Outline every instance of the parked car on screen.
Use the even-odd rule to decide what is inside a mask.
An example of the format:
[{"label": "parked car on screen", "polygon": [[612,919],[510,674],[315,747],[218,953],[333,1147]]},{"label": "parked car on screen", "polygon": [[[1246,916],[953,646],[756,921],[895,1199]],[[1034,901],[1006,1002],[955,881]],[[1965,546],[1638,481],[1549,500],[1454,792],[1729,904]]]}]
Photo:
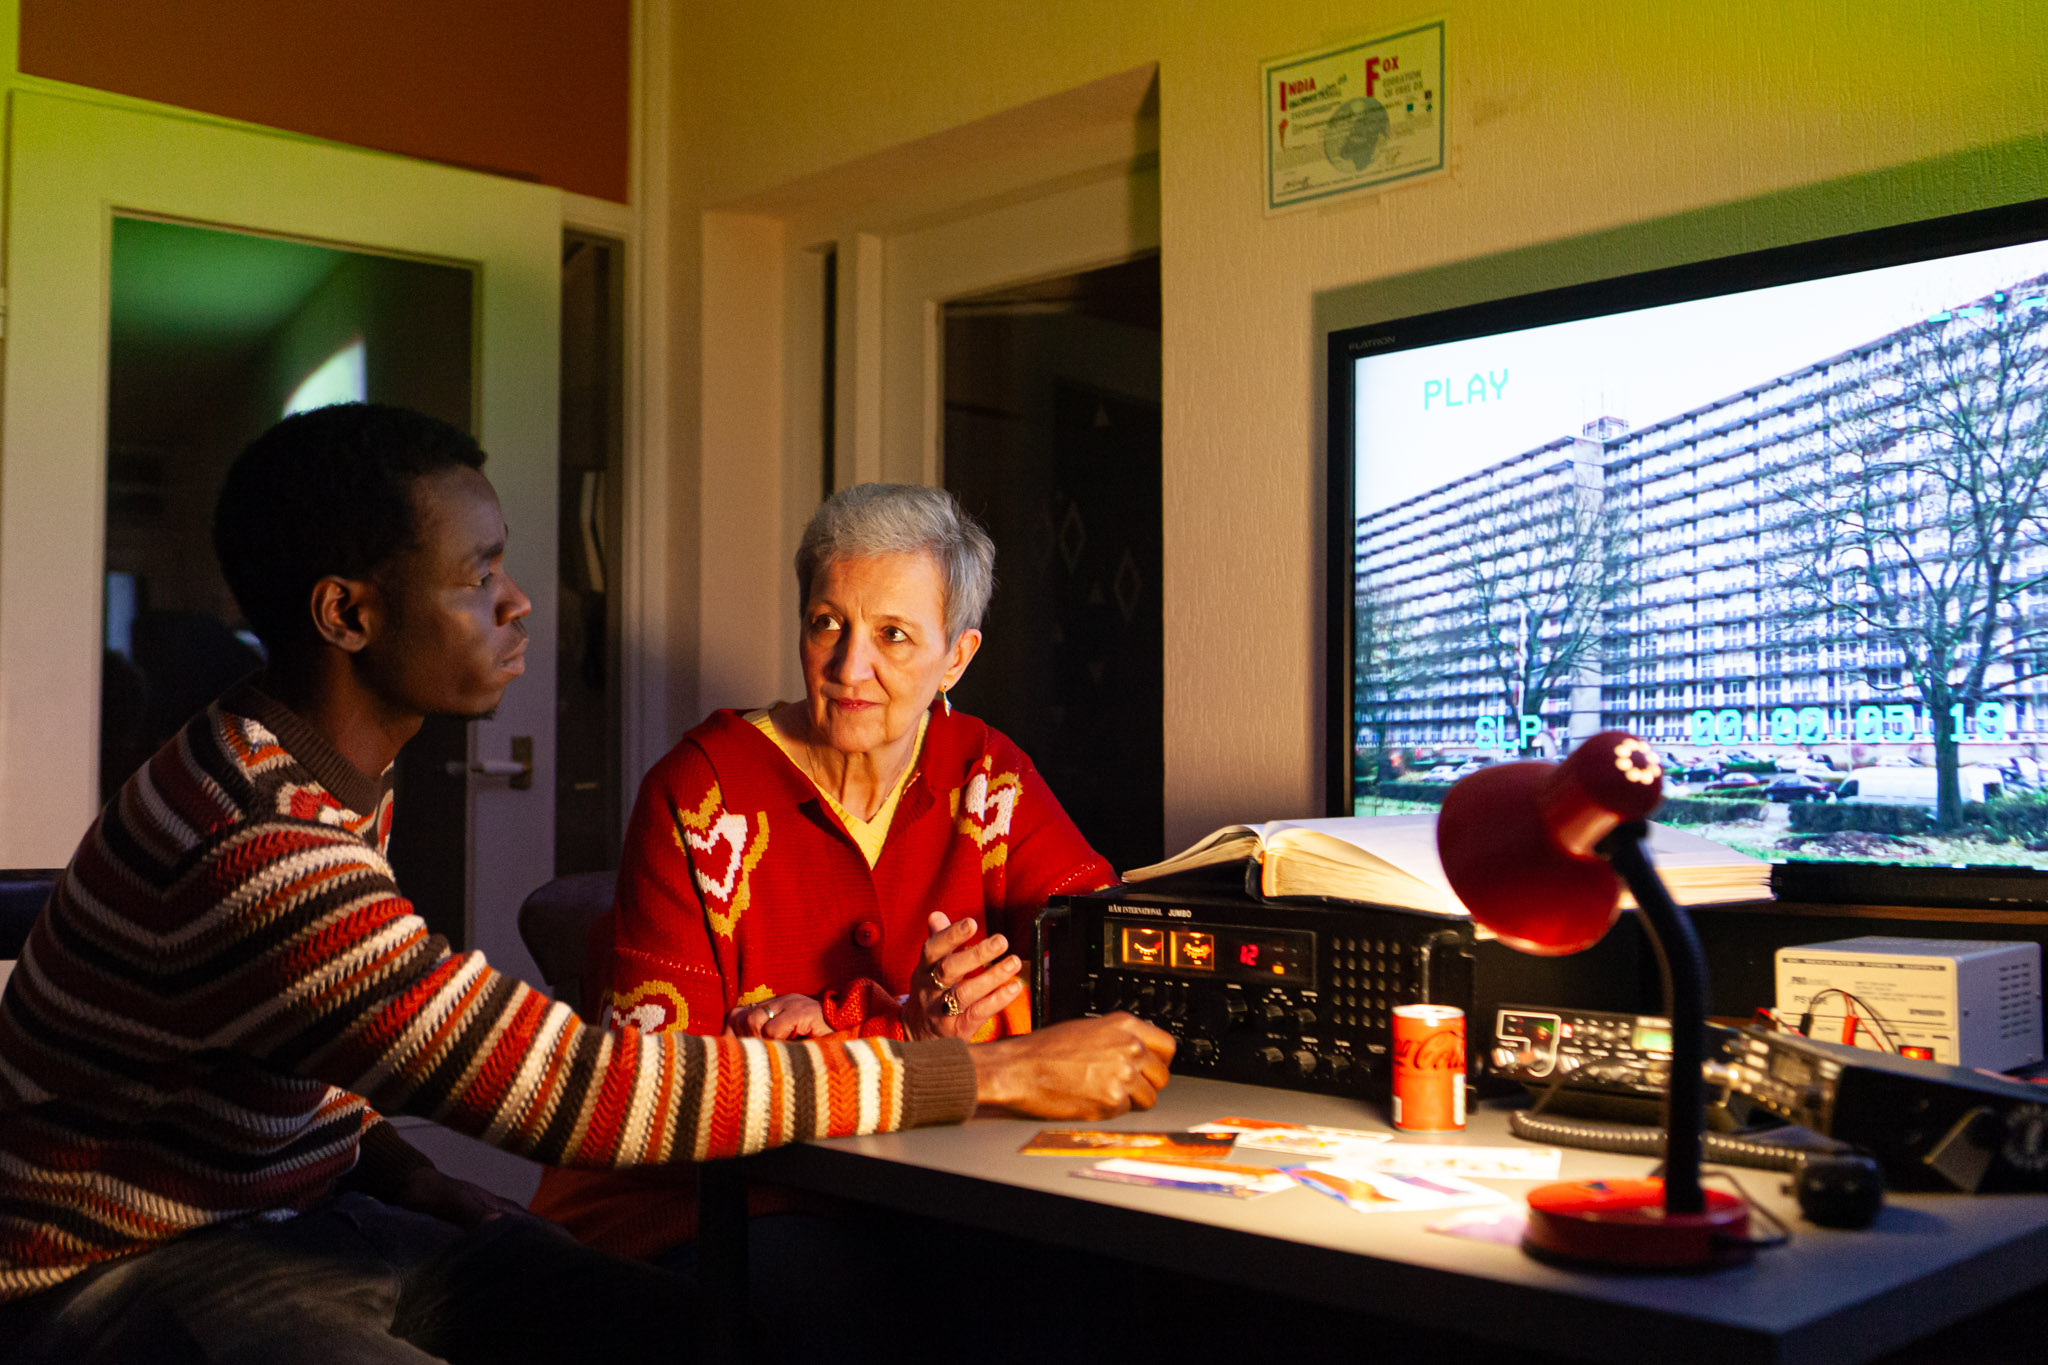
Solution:
[{"label": "parked car on screen", "polygon": [[1705,783],[1702,789],[1709,792],[1747,789],[1760,787],[1764,785],[1762,778],[1751,772],[1730,772]]},{"label": "parked car on screen", "polygon": [[1808,778],[1796,775],[1787,775],[1770,782],[1765,788],[1763,794],[1767,800],[1778,803],[1826,802],[1835,800],[1835,786],[1814,781]]}]

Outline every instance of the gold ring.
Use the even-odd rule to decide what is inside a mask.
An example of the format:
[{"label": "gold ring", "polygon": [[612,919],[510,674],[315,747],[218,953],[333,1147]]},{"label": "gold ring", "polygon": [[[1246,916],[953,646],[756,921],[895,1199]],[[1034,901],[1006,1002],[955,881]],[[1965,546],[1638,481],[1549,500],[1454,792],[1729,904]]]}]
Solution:
[{"label": "gold ring", "polygon": [[929,965],[926,970],[933,987],[942,991],[950,988],[944,978],[940,964],[934,963]]},{"label": "gold ring", "polygon": [[963,1012],[963,1008],[953,989],[947,988],[940,997],[940,1003],[942,1007],[942,1014],[947,1017],[959,1016]]}]

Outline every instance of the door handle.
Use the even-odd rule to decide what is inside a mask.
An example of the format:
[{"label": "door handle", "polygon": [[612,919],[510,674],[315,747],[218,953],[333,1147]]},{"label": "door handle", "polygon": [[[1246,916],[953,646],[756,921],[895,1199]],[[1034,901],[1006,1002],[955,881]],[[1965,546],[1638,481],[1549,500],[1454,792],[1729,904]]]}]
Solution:
[{"label": "door handle", "polygon": [[531,737],[514,737],[511,742],[512,759],[481,759],[468,763],[453,759],[443,766],[449,777],[462,777],[469,775],[510,778],[509,787],[516,790],[527,790],[533,786],[533,741]]}]

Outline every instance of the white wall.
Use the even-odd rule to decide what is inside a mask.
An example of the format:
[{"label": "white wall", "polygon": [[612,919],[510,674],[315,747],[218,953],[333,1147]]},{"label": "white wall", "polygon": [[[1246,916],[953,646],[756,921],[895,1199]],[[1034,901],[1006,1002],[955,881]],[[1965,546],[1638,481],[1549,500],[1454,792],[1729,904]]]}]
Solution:
[{"label": "white wall", "polygon": [[[722,204],[768,202],[784,187],[1140,64],[1157,61],[1163,259],[1169,843],[1228,819],[1310,813],[1321,803],[1321,327],[2048,193],[2047,6],[1992,3],[1744,3],[1684,6],[1653,0],[1598,5],[1462,0],[1431,10],[1449,19],[1450,176],[1269,218],[1262,210],[1259,61],[1393,28],[1423,12],[1381,3],[1336,10],[1302,0],[946,3],[906,0],[879,7],[809,1],[772,7],[686,4],[677,24],[678,154],[672,211],[679,226]],[[678,451],[703,488],[715,488],[740,458],[709,448]],[[750,640],[708,639],[696,667],[713,677],[721,651],[757,648]],[[677,330],[695,328],[696,300],[676,292]],[[694,720],[687,682],[677,694],[677,730]],[[784,573],[779,545],[759,557],[762,572]],[[1606,245],[1569,241],[1619,231]]]}]

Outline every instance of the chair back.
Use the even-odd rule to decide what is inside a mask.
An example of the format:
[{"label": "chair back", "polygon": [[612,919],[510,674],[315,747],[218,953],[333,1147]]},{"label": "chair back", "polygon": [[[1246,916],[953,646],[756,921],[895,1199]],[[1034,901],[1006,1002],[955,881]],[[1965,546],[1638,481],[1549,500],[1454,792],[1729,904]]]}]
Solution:
[{"label": "chair back", "polygon": [[8,979],[35,923],[53,890],[59,871],[44,869],[27,870],[0,870],[0,993],[4,993]]},{"label": "chair back", "polygon": [[592,924],[611,910],[617,875],[615,870],[574,874],[556,878],[531,893],[520,907],[518,923],[521,936],[553,995],[586,1017],[593,992],[587,991],[589,963],[587,945]]},{"label": "chair back", "polygon": [[25,943],[32,927],[50,896],[61,870],[45,869],[0,870],[0,959],[16,959]]}]

